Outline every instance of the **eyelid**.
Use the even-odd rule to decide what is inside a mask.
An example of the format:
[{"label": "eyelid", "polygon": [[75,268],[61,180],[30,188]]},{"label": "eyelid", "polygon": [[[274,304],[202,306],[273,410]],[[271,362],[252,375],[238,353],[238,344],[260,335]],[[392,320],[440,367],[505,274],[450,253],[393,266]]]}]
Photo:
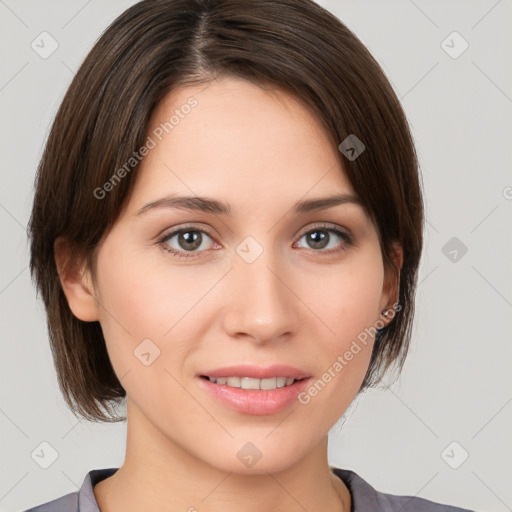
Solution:
[{"label": "eyelid", "polygon": [[172,228],[167,227],[160,231],[154,238],[160,240],[169,236],[188,229],[193,230],[201,231],[206,233],[213,238],[212,230],[208,227],[204,226],[200,224],[199,225],[195,224],[184,224],[186,225],[175,227],[170,227]]},{"label": "eyelid", "polygon": [[300,237],[301,237],[308,233],[317,229],[333,230],[338,232],[347,237],[347,239],[352,240],[353,238],[349,230],[343,227],[336,224],[327,223],[323,222],[320,222],[306,228],[299,233],[301,233]]}]

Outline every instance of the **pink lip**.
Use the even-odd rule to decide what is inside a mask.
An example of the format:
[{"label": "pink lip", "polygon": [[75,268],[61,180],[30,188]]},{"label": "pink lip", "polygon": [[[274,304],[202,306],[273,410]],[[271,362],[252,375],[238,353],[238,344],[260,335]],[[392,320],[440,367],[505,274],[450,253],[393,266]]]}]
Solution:
[{"label": "pink lip", "polygon": [[[305,378],[290,385],[272,390],[247,390],[213,383],[207,379],[197,376],[199,384],[227,407],[238,412],[254,415],[267,415],[274,414],[285,409],[297,401],[298,395],[304,391],[309,384],[310,378]],[[238,366],[235,375],[239,375],[250,376],[245,371],[240,374]],[[273,376],[276,376],[274,367],[272,367]],[[281,373],[277,371],[278,376],[286,376]]]},{"label": "pink lip", "polygon": [[221,377],[248,377],[262,379],[276,377],[284,377],[298,379],[303,379],[311,375],[306,372],[291,366],[278,364],[267,367],[260,367],[252,365],[239,365],[219,368],[205,371],[198,374],[198,376]]}]

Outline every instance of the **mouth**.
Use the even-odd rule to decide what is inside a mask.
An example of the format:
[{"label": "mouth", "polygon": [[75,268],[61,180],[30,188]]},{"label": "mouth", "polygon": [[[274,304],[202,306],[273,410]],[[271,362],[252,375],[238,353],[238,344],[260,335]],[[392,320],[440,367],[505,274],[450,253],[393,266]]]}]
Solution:
[{"label": "mouth", "polygon": [[196,374],[200,388],[218,403],[230,409],[244,414],[257,415],[268,415],[275,414],[292,406],[296,403],[300,394],[304,392],[312,378],[311,373],[296,367],[285,364],[275,364],[268,366],[262,366],[244,363],[218,368],[203,369]]},{"label": "mouth", "polygon": [[297,378],[282,376],[272,377],[261,379],[243,376],[215,377],[204,375],[200,375],[200,378],[207,380],[213,384],[222,385],[234,388],[238,388],[248,390],[272,390],[291,386],[295,383],[306,379],[306,377],[302,378]]}]

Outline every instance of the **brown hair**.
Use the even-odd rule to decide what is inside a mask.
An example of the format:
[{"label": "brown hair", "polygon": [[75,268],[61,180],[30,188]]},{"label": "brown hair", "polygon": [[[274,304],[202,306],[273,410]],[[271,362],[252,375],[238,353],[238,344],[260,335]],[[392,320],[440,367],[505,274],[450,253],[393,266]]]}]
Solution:
[{"label": "brown hair", "polygon": [[402,108],[383,71],[359,39],[334,15],[310,0],[163,0],[139,2],[126,10],[104,32],[85,59],[69,87],[56,116],[38,168],[35,196],[29,227],[31,246],[30,269],[45,304],[50,342],[61,391],[73,412],[93,421],[120,421],[127,418],[112,416],[113,408],[127,395],[111,365],[99,322],[82,322],[72,314],[61,286],[54,256],[54,241],[61,236],[72,242],[77,258],[85,258],[93,271],[95,249],[119,215],[131,191],[137,169],[137,165],[99,201],[95,194],[144,142],[150,114],[169,91],[183,84],[206,83],[220,76],[238,76],[261,86],[273,86],[292,94],[313,111],[336,146],[353,133],[366,145],[363,153],[354,160],[338,152],[351,184],[378,228],[385,268],[397,271],[391,258],[393,241],[399,241],[405,255],[399,277],[399,313],[388,326],[377,332],[370,365],[360,390],[376,385],[384,372],[394,364],[401,370],[411,337],[417,274],[422,247],[423,207],[417,158],[412,137]]}]

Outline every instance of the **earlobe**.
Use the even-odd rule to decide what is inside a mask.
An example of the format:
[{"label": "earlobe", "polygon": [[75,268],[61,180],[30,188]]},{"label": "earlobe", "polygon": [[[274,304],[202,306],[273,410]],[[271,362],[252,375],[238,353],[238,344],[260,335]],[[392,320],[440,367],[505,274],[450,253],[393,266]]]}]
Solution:
[{"label": "earlobe", "polygon": [[99,320],[99,311],[92,282],[90,271],[85,263],[74,254],[71,245],[66,239],[59,237],[54,244],[54,253],[55,261],[61,285],[70,309],[74,316],[83,321],[95,321]]}]

